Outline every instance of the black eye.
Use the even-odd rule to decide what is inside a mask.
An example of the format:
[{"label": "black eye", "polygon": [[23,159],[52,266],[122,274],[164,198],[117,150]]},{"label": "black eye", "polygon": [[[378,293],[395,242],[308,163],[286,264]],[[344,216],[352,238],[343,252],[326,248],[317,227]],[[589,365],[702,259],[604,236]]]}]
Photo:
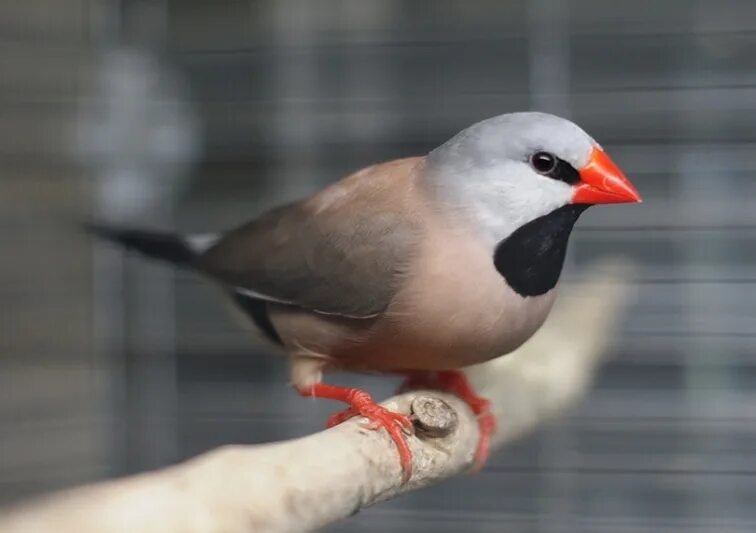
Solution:
[{"label": "black eye", "polygon": [[536,171],[542,174],[548,174],[555,170],[558,162],[557,158],[550,153],[541,151],[542,152],[537,152],[530,157],[530,164]]}]

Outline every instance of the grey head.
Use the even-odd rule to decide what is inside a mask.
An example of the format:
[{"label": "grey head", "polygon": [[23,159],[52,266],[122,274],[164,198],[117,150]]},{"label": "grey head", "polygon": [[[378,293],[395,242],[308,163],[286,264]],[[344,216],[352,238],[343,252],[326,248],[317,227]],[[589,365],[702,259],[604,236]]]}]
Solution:
[{"label": "grey head", "polygon": [[[497,116],[472,125],[455,136],[429,154],[425,183],[441,206],[451,212],[469,218],[484,239],[494,246],[524,224],[570,203],[573,192],[572,179],[578,179],[577,171],[589,162],[596,141],[573,122],[550,114],[535,112],[520,112]],[[545,153],[555,156],[561,165],[558,174],[539,172],[534,166],[533,156]]]}]

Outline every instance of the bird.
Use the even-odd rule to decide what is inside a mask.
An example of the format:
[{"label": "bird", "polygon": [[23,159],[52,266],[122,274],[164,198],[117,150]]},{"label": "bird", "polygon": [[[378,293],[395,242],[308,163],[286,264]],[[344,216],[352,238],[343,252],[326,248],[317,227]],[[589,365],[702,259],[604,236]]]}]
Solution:
[{"label": "bird", "polygon": [[324,383],[324,373],[334,370],[405,375],[403,389],[427,386],[458,394],[477,416],[480,432],[474,463],[479,469],[486,460],[495,424],[487,399],[478,396],[461,369],[511,353],[533,335],[545,321],[554,302],[571,231],[578,218],[590,205],[642,202],[639,192],[591,135],[569,120],[542,112],[517,112],[499,115],[471,125],[425,155],[404,158],[368,166],[303,199],[271,209],[255,219],[219,235],[188,235],[95,223],[89,228],[101,237],[148,256],[193,270],[219,285],[264,337],[282,348],[289,358],[291,383],[301,395],[341,401],[349,407],[328,419],[329,427],[358,415],[366,418],[369,429],[385,429],[397,447],[403,483],[412,476],[412,455],[407,440],[413,424],[408,416],[383,408],[364,390]]}]

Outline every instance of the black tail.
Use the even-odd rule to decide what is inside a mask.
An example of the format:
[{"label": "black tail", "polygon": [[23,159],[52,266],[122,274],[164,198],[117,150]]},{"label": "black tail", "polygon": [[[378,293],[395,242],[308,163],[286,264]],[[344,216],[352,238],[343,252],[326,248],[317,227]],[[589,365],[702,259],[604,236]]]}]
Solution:
[{"label": "black tail", "polygon": [[196,254],[182,237],[175,234],[109,226],[97,224],[88,224],[87,229],[99,237],[121,245],[128,249],[134,250],[148,257],[179,265],[188,266],[194,261]]}]

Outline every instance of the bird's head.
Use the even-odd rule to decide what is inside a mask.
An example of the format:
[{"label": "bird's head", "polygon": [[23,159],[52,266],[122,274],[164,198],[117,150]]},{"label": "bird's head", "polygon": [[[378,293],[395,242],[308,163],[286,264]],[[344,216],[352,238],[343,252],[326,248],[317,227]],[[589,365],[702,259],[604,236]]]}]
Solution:
[{"label": "bird's head", "polygon": [[589,205],[642,201],[639,193],[594,139],[571,121],[546,113],[524,112],[497,116],[469,127],[429,154],[427,180],[443,204],[472,215],[486,236],[498,242],[525,224],[567,205]]}]

